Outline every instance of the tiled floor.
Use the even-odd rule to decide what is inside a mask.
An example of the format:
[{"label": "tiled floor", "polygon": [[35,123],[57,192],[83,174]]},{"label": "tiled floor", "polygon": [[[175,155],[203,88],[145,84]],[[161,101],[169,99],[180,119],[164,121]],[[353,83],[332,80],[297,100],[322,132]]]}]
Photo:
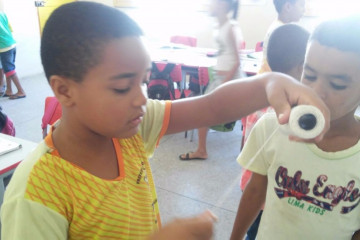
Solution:
[{"label": "tiled floor", "polygon": [[[195,133],[193,143],[184,138],[184,133],[165,136],[162,140],[151,161],[154,176],[158,195],[162,219],[165,223],[175,217],[181,217],[190,216],[210,208],[220,219],[216,224],[214,240],[221,240],[229,239],[238,204],[241,194],[239,187],[240,167],[235,161],[240,149],[241,133],[239,121],[234,131],[229,133],[210,132],[208,138],[209,158],[204,161],[192,161],[186,162],[178,160],[178,155],[196,148],[197,138]],[[10,100],[6,98],[0,98],[0,103],[4,112],[10,116],[15,124],[18,137],[37,142],[41,141],[42,137],[40,124],[43,113],[45,97],[53,94],[43,74],[20,79],[27,94],[26,99]]]}]

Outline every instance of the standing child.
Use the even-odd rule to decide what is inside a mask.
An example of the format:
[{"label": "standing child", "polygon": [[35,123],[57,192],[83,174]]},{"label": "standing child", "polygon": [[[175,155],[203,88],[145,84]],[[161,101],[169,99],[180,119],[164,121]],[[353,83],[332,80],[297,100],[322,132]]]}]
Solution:
[{"label": "standing child", "polygon": [[269,142],[264,143],[277,128],[275,116],[271,114],[264,115],[255,125],[243,150],[238,159],[239,163],[253,172],[252,176],[242,196],[234,226],[231,240],[242,239],[251,223],[255,218],[265,200],[265,205],[258,232],[257,239],[351,239],[354,233],[360,229],[360,197],[359,190],[360,178],[359,174],[360,162],[360,121],[353,116],[360,103],[360,36],[360,16],[337,20],[329,21],[318,26],[310,38],[305,60],[302,83],[311,87],[325,101],[331,112],[331,125],[323,140],[315,144],[310,144],[290,142],[287,136],[280,131],[274,134]]},{"label": "standing child", "polygon": [[[18,78],[15,68],[16,48],[16,44],[14,39],[12,35],[12,30],[10,26],[6,15],[4,12],[0,12],[0,56],[1,64],[4,70],[1,74],[4,72],[6,77],[6,89],[4,97],[8,97],[12,100],[26,97],[25,91],[23,89]],[[12,86],[12,82],[14,82],[16,89],[17,87],[17,92],[13,95]]]},{"label": "standing child", "polygon": [[[212,0],[210,14],[217,19],[218,25],[218,29],[216,30],[215,39],[218,46],[217,59],[217,63],[215,67],[215,78],[208,86],[205,93],[210,92],[222,84],[231,80],[240,78],[240,59],[238,50],[242,39],[242,34],[240,29],[236,20],[238,11],[238,0]],[[188,152],[179,156],[180,160],[207,159],[208,157],[206,142],[209,128],[200,128],[198,131],[198,146],[195,152]],[[228,15],[232,13],[232,16]]]},{"label": "standing child", "polygon": [[[141,38],[142,32],[136,23],[117,9],[93,2],[80,1],[62,5],[53,12],[45,25],[41,41],[41,58],[46,76],[55,95],[62,106],[62,117],[45,139],[17,168],[7,189],[1,211],[2,239],[136,239],[194,239],[211,239],[213,218],[209,213],[190,219],[175,221],[158,230],[161,225],[155,188],[148,159],[163,135],[233,120],[272,103],[279,115],[279,122],[287,122],[291,104],[312,104],[319,107],[328,116],[327,108],[312,90],[281,74],[267,74],[253,79],[232,82],[205,96],[172,102],[146,100],[146,83],[150,70],[151,62]],[[255,100],[250,103],[244,100],[251,97]]]},{"label": "standing child", "polygon": [[277,13],[277,18],[269,27],[265,36],[263,43],[263,55],[262,64],[259,73],[269,72],[272,70],[269,66],[267,59],[267,54],[268,42],[271,34],[276,28],[285,24],[299,21],[304,14],[305,10],[305,0],[272,0]]},{"label": "standing child", "polygon": [[[309,32],[297,25],[293,24],[286,24],[274,30],[270,37],[268,44],[267,58],[269,65],[274,72],[279,72],[287,74],[300,81],[303,70],[304,61],[307,43],[309,38]],[[258,111],[246,117],[246,126],[244,129],[245,132],[244,143],[247,139],[251,130],[260,117],[267,112],[271,111],[271,107],[269,107]],[[262,209],[256,219],[247,232],[246,240],[255,240],[256,236],[262,213]],[[251,171],[250,171],[242,167],[242,172],[240,184],[241,189],[243,192],[251,176]]]}]

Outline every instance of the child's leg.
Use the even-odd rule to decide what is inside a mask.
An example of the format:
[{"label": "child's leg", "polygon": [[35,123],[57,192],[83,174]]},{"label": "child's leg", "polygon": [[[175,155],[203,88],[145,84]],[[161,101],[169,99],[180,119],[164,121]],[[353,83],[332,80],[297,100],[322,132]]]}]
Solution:
[{"label": "child's leg", "polygon": [[206,159],[208,157],[206,145],[207,134],[208,132],[208,128],[199,128],[198,131],[198,138],[199,138],[198,142],[198,146],[196,151],[195,152],[191,152],[184,154],[183,154],[178,157],[182,160],[202,159]]},{"label": "child's leg", "polygon": [[6,77],[6,86],[5,95],[9,96],[13,95],[12,86],[11,78]]},{"label": "child's leg", "polygon": [[2,66],[0,66],[1,67],[0,70],[0,93],[1,97],[5,92],[6,83],[5,85],[5,83],[4,72],[2,68]]},{"label": "child's leg", "polygon": [[207,152],[206,143],[207,138],[208,128],[201,128],[199,129],[198,130],[198,139],[199,137],[198,143],[198,147],[195,153],[193,154],[199,154],[196,156],[203,158],[207,158],[208,156]]},{"label": "child's leg", "polygon": [[18,78],[17,74],[15,72],[14,74],[8,77],[7,76],[7,80],[9,78],[11,83],[11,81],[13,81],[18,91],[17,92],[15,95],[20,96],[25,96],[25,92],[22,87]]},{"label": "child's leg", "polygon": [[[16,73],[15,68],[16,48],[13,48],[6,52],[1,53],[0,55],[1,59],[1,63],[2,63],[6,78],[7,86],[5,93],[6,95],[13,95],[11,99],[16,99],[19,97],[24,97],[25,93],[21,85]],[[13,81],[17,89],[17,93],[15,94],[14,95],[13,94],[12,87],[12,81]]]}]

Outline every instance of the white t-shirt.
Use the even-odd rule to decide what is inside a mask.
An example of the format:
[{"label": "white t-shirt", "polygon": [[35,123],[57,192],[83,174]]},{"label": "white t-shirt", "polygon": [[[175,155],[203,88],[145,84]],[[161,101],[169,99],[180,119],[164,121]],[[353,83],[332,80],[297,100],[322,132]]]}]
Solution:
[{"label": "white t-shirt", "polygon": [[[242,39],[242,34],[240,29],[236,21],[231,21],[229,20],[222,25],[215,33],[215,39],[218,46],[217,64],[215,69],[221,71],[228,71],[232,68],[236,61],[234,54],[234,52],[237,53],[241,43]],[[236,39],[236,45],[234,50],[233,45],[230,40],[229,36],[229,32],[233,29]]]},{"label": "white t-shirt", "polygon": [[[255,156],[257,152],[278,126],[277,120],[274,113],[267,113],[259,120],[253,129],[237,161],[244,167],[259,174],[267,176],[268,182],[265,206],[258,233],[257,239],[302,239],[327,239],[346,240],[351,239],[352,234],[360,228],[360,194],[359,190],[360,182],[360,142],[344,151],[332,152],[324,152],[314,144],[290,142],[288,136],[279,131],[272,136],[260,153]],[[257,157],[252,161],[253,156]]]}]

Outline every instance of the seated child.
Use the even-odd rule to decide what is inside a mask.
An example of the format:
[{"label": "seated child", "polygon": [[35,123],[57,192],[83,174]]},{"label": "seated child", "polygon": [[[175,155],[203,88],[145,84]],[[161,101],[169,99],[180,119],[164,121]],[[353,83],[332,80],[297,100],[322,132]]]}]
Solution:
[{"label": "seated child", "polygon": [[[287,136],[280,131],[274,132],[278,125],[274,114],[269,113],[263,116],[255,125],[238,159],[239,163],[253,172],[252,176],[242,196],[234,225],[231,240],[242,240],[248,228],[256,217],[265,201],[265,205],[256,239],[351,239],[354,233],[360,229],[360,223],[359,190],[360,178],[358,171],[360,167],[360,121],[353,116],[360,103],[359,93],[360,89],[360,15],[326,22],[319,25],[311,36],[305,58],[304,71],[301,82],[311,87],[327,104],[331,113],[331,124],[330,129],[325,135],[323,139],[315,144],[308,144],[296,142],[290,142]],[[265,143],[272,132],[274,134],[269,142]],[[257,155],[258,150],[264,145],[263,149]]]},{"label": "seated child", "polygon": [[[62,107],[62,116],[44,140],[17,168],[6,191],[1,211],[2,239],[127,239],[173,239],[211,239],[214,218],[208,213],[189,219],[178,220],[161,227],[160,216],[155,187],[148,160],[162,136],[195,128],[213,125],[237,119],[270,104],[274,107],[279,115],[279,122],[284,123],[288,121],[290,106],[294,104],[310,104],[319,107],[329,119],[327,108],[311,89],[282,74],[272,73],[245,80],[234,80],[208,95],[171,102],[148,100],[146,96],[146,84],[150,71],[151,61],[142,39],[142,32],[136,23],[119,10],[94,2],[79,1],[63,5],[55,10],[48,19],[41,38],[41,58],[45,74],[54,93]],[[317,139],[321,139],[326,129]],[[246,99],[254,99],[249,103]]]},{"label": "seated child", "polygon": [[[270,36],[268,44],[267,59],[272,71],[284,73],[289,75],[300,81],[303,70],[303,67],[307,43],[309,38],[309,32],[303,28],[295,24],[285,24],[285,25],[278,27]],[[244,143],[246,141],[252,128],[260,117],[267,112],[271,111],[271,106],[258,111],[246,117],[246,125],[243,131],[245,131]],[[256,219],[247,232],[246,240],[255,240],[262,212],[262,209]],[[242,167],[242,172],[240,184],[241,189],[243,192],[251,176],[251,171],[250,171]]]}]

